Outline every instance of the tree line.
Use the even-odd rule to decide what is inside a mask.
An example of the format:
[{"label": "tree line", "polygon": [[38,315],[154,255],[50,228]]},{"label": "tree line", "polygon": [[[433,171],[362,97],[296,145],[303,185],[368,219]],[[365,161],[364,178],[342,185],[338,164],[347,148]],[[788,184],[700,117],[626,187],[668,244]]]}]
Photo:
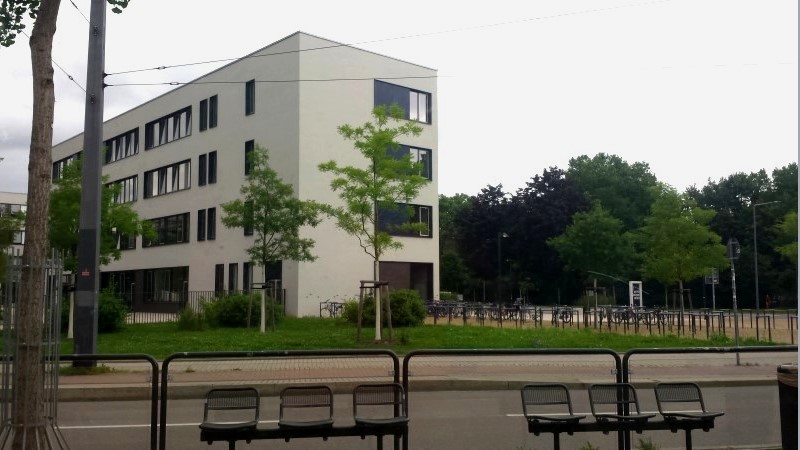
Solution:
[{"label": "tree line", "polygon": [[733,174],[700,187],[692,186],[681,192],[658,180],[645,162],[628,163],[616,155],[599,153],[592,157],[584,155],[570,159],[566,170],[553,166],[534,176],[515,192],[506,192],[501,184],[489,185],[476,194],[440,195],[440,290],[462,295],[467,300],[508,303],[518,299],[537,304],[571,304],[579,302],[596,283],[609,303],[628,304],[627,280],[643,280],[647,306],[692,307],[712,307],[711,269],[717,269],[719,283],[713,286],[717,308],[731,308],[731,276],[726,244],[733,237],[740,243],[741,257],[735,262],[738,305],[743,308],[755,308],[756,297],[754,248],[758,249],[758,279],[761,307],[797,307],[797,163],[793,163],[773,170]]}]

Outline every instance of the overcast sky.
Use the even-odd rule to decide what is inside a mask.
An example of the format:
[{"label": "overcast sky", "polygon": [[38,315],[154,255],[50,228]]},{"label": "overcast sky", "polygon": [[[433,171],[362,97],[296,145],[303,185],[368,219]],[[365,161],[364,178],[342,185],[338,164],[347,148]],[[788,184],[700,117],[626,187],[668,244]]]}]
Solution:
[{"label": "overcast sky", "polygon": [[[108,14],[106,73],[242,56],[299,30],[439,70],[439,189],[441,194],[475,194],[488,184],[502,184],[511,193],[548,166],[566,167],[570,158],[584,154],[613,153],[630,162],[645,161],[659,179],[681,190],[735,173],[774,169],[798,160],[797,0],[550,0],[457,2],[407,0],[397,3],[346,0],[293,2],[181,0],[132,0],[123,15]],[[0,191],[26,191],[31,112],[30,54],[25,36],[12,47],[0,51]],[[89,0],[62,0],[52,58],[83,87],[85,83]],[[55,67],[56,105],[54,130],[56,143],[82,132],[85,93],[59,69]],[[217,63],[107,77],[109,84],[189,81],[223,64]],[[166,87],[107,87],[105,115],[109,119],[171,88]]]}]

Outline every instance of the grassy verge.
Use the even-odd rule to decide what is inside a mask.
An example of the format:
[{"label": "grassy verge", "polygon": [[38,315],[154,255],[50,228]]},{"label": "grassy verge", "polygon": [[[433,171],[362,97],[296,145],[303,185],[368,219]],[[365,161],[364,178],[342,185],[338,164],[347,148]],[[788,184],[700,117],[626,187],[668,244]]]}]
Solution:
[{"label": "grassy verge", "polygon": [[[726,346],[733,345],[730,339],[719,336],[709,340],[679,338],[673,335],[662,336],[658,335],[649,336],[623,335],[586,329],[569,329],[541,328],[531,329],[497,328],[470,326],[425,325],[419,327],[394,329],[395,344],[376,344],[371,342],[372,328],[363,329],[362,342],[355,343],[355,327],[341,320],[312,318],[286,318],[275,332],[260,333],[252,329],[219,328],[200,331],[181,331],[172,323],[130,325],[118,332],[99,335],[98,342],[98,353],[145,353],[161,359],[174,352],[320,349],[342,348],[389,348],[400,354],[416,349],[479,348],[609,348],[619,351],[645,347],[675,347]],[[72,340],[63,339],[62,354],[72,353]],[[744,340],[740,345],[756,345],[755,340]]]}]

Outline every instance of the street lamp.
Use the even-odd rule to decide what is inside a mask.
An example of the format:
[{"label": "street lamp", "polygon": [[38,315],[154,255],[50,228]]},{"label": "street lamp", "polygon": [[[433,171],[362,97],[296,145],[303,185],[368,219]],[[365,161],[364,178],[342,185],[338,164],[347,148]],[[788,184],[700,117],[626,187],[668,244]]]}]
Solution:
[{"label": "street lamp", "polygon": [[498,305],[501,301],[502,289],[501,285],[502,273],[502,239],[510,236],[504,232],[498,232],[497,237],[497,249],[498,253],[497,262],[498,271],[497,288],[497,299]]},{"label": "street lamp", "polygon": [[736,363],[738,367],[740,365],[739,344],[739,323],[736,292],[736,282],[734,260],[739,258],[740,254],[740,247],[736,238],[729,238],[727,244],[727,255],[730,262],[732,278],[732,304],[734,315],[735,344],[736,350]]},{"label": "street lamp", "polygon": [[756,328],[757,340],[759,340],[759,330],[760,308],[759,288],[758,269],[758,260],[757,237],[756,214],[756,207],[771,204],[780,203],[780,201],[771,201],[769,202],[755,203],[752,205],[753,209],[753,219],[754,253],[754,262],[755,284],[756,315]]}]

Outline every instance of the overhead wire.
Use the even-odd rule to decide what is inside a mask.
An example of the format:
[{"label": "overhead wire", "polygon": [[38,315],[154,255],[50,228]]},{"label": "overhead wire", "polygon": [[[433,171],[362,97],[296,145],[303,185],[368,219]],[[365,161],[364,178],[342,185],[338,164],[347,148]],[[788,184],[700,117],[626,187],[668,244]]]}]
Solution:
[{"label": "overhead wire", "polygon": [[608,7],[582,10],[544,16],[540,16],[490,24],[471,26],[431,32],[362,41],[346,44],[336,44],[310,48],[262,54],[253,54],[242,57],[216,59],[169,65],[162,65],[154,67],[134,69],[116,72],[107,72],[108,76],[169,69],[183,67],[232,61],[244,59],[275,56],[344,47],[391,41],[447,34],[489,28],[512,25],[529,22],[554,19],[569,16],[602,12],[626,8],[645,6],[654,4],[671,2],[673,0],[654,0]]},{"label": "overhead wire", "polygon": [[[59,69],[60,69],[62,73],[85,93],[86,91],[84,87],[78,82],[74,78],[73,76],[69,74],[66,70],[55,61],[55,59],[51,58],[52,63]],[[30,36],[23,30],[21,30],[22,34],[26,36],[30,40]]]},{"label": "overhead wire", "polygon": [[[324,82],[347,81],[356,81],[385,80],[412,79],[419,79],[442,78],[442,77],[434,74],[429,76],[405,76],[383,77],[362,77],[340,78],[308,79],[272,80],[252,80],[256,83],[285,83],[308,82]],[[174,81],[170,82],[133,83],[106,84],[106,87],[135,86],[152,86],[167,85],[172,86],[210,84],[243,84],[248,81],[212,81],[190,82],[179,82]]]}]

